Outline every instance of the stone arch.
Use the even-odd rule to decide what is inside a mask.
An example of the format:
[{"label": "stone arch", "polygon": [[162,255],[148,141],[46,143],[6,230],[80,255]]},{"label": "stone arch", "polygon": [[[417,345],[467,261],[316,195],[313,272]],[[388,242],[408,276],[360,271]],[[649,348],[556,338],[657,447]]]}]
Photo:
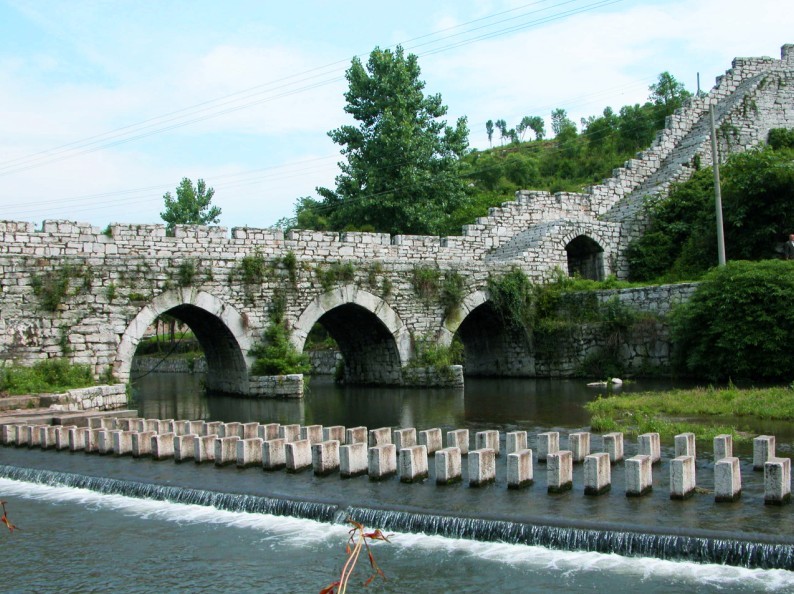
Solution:
[{"label": "stone arch", "polygon": [[592,280],[603,280],[610,272],[607,268],[612,251],[610,247],[610,242],[594,229],[576,226],[561,237],[560,245],[564,250],[566,257],[567,271],[570,277],[578,273],[584,278]]},{"label": "stone arch", "polygon": [[245,320],[234,308],[212,294],[190,288],[164,292],[154,298],[151,303],[145,306],[127,326],[121,337],[114,364],[114,371],[120,381],[129,381],[131,363],[138,345],[146,330],[159,315],[167,313],[188,325],[194,333],[204,352],[208,367],[207,386],[210,390],[241,394],[248,394],[248,363],[245,356],[251,347],[251,338],[247,332]]},{"label": "stone arch", "polygon": [[456,335],[462,343],[464,350],[464,374],[470,376],[488,376],[521,377],[534,375],[534,359],[528,339],[523,332],[507,328],[499,316],[485,291],[479,290],[468,295],[457,309],[450,313],[444,321],[439,336],[439,343],[449,347]]},{"label": "stone arch", "polygon": [[325,327],[338,344],[345,362],[345,379],[352,383],[375,384],[399,384],[401,380],[401,368],[408,362],[411,352],[411,338],[408,329],[395,311],[384,300],[354,285],[346,285],[320,295],[305,308],[294,325],[291,340],[298,351],[303,351],[306,339],[313,326],[318,322]]}]

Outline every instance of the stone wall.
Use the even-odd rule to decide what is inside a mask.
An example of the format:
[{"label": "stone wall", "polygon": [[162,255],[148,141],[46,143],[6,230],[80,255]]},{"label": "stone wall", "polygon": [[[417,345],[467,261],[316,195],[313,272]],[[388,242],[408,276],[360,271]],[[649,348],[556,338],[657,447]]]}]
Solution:
[{"label": "stone wall", "polygon": [[123,408],[127,405],[126,385],[122,384],[95,386],[85,388],[69,390],[62,394],[51,395],[47,397],[52,403],[49,408],[56,411],[113,410]]}]

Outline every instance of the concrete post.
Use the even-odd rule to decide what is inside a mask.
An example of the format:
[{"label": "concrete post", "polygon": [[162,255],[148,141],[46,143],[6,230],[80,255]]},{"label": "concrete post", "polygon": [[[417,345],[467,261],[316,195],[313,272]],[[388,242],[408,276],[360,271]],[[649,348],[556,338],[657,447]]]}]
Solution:
[{"label": "concrete post", "polygon": [[188,426],[187,426],[185,434],[190,434],[198,436],[205,435],[206,421],[202,420],[198,420],[194,421],[188,421]]},{"label": "concrete post", "polygon": [[360,442],[356,443],[343,445],[340,448],[340,472],[341,478],[351,478],[367,474],[368,469],[367,446],[365,443]]},{"label": "concrete post", "polygon": [[753,439],[753,470],[760,471],[765,469],[765,463],[769,460],[775,457],[775,448],[776,450],[775,436],[765,435],[760,435]]},{"label": "concrete post", "polygon": [[[220,438],[227,437],[241,437],[242,425],[240,422],[228,422],[220,425],[218,434]],[[217,463],[217,456],[216,461]]]},{"label": "concrete post", "polygon": [[277,423],[270,423],[268,424],[260,424],[258,428],[257,437],[263,439],[263,441],[267,441],[279,439],[279,431],[280,425]]},{"label": "concrete post", "polygon": [[330,441],[334,440],[339,442],[340,446],[346,444],[345,437],[345,427],[340,425],[325,427],[323,429],[323,441]]},{"label": "concrete post", "polygon": [[346,433],[345,443],[348,444],[362,443],[367,444],[368,442],[367,435],[368,437],[368,431],[366,427],[360,426],[359,427],[347,428]]},{"label": "concrete post", "polygon": [[625,460],[626,488],[626,497],[639,497],[647,494],[652,491],[652,469],[651,456],[647,455],[637,455]]},{"label": "concrete post", "polygon": [[55,448],[56,432],[56,426],[48,425],[40,427],[40,447],[43,449],[48,449]]},{"label": "concrete post", "polygon": [[402,449],[417,445],[416,436],[416,428],[403,428],[393,430],[392,436],[392,440],[398,452]]},{"label": "concrete post", "polygon": [[153,459],[159,461],[174,457],[174,440],[175,436],[173,432],[156,434],[151,437],[151,454]]},{"label": "concrete post", "polygon": [[475,449],[481,450],[482,449],[493,449],[495,457],[500,455],[500,440],[499,431],[495,430],[478,431],[475,435]]},{"label": "concrete post", "polygon": [[784,458],[772,457],[764,463],[764,503],[768,505],[781,505],[790,503],[791,499],[791,458]]},{"label": "concrete post", "polygon": [[286,466],[287,472],[294,473],[301,471],[312,466],[311,444],[308,439],[304,439],[291,442],[287,442],[285,446],[286,452]]},{"label": "concrete post", "polygon": [[368,448],[368,473],[370,480],[381,480],[393,476],[397,471],[397,464],[396,447],[392,444],[385,444]]},{"label": "concrete post", "polygon": [[[152,437],[157,434],[153,431],[144,431],[142,432],[136,432],[132,434],[132,456],[135,458],[150,456],[152,452],[151,443]],[[89,430],[86,434],[86,440],[91,431]],[[86,449],[88,449],[88,441],[86,442]]]},{"label": "concrete post", "polygon": [[104,429],[99,431],[97,438],[97,452],[101,455],[113,454],[113,441],[112,432],[116,430],[106,430]]},{"label": "concrete post", "polygon": [[198,437],[196,434],[183,434],[175,437],[174,444],[174,458],[175,462],[180,463],[187,460],[195,460],[196,444]]},{"label": "concrete post", "polygon": [[565,492],[572,489],[572,452],[568,450],[561,450],[554,453],[549,453],[546,458],[547,470],[547,490],[549,494]]},{"label": "concrete post", "polygon": [[674,436],[674,445],[675,457],[688,456],[696,457],[696,447],[695,434],[688,432]]},{"label": "concrete post", "polygon": [[236,443],[236,464],[238,468],[246,468],[254,466],[262,466],[262,451],[263,439],[254,436],[253,438],[241,439]]},{"label": "concrete post", "polygon": [[68,449],[70,446],[70,439],[69,441],[70,430],[76,426],[72,425],[70,426],[58,426],[56,429],[56,443],[55,448],[60,451]]},{"label": "concrete post", "polygon": [[399,450],[399,461],[400,481],[404,483],[411,483],[421,481],[427,478],[428,474],[428,448],[424,445],[415,445]]},{"label": "concrete post", "polygon": [[207,436],[211,435],[220,436],[220,428],[223,423],[216,421],[210,422],[205,422],[203,429],[203,436]]},{"label": "concrete post", "polygon": [[313,445],[319,443],[323,441],[323,429],[322,425],[316,425],[303,426],[301,427],[300,434],[301,439],[305,440],[309,440],[310,444]]},{"label": "concrete post", "polygon": [[296,424],[290,424],[286,425],[279,425],[279,438],[283,438],[285,441],[285,443],[289,443],[300,440],[300,425]]},{"label": "concrete post", "polygon": [[16,440],[17,430],[17,425],[9,424],[5,424],[0,427],[0,442],[4,445],[8,445],[15,444]]},{"label": "concrete post", "polygon": [[468,455],[469,483],[469,487],[480,487],[495,481],[496,473],[496,462],[495,464],[496,453],[493,449],[487,448],[471,450]]},{"label": "concrete post", "polygon": [[98,452],[99,438],[99,433],[104,430],[100,428],[90,428],[85,432],[84,436],[85,440],[84,452],[93,454]]},{"label": "concrete post", "polygon": [[590,454],[590,432],[575,432],[569,434],[568,439],[569,449],[572,454],[572,461],[577,464],[584,462],[585,457]]},{"label": "concrete post", "polygon": [[715,463],[725,458],[729,458],[733,457],[732,442],[732,435],[728,434],[722,434],[716,436],[713,441],[713,445],[714,461]]},{"label": "concrete post", "polygon": [[598,496],[611,490],[611,462],[609,454],[604,452],[587,455],[584,460],[584,494],[590,496]]},{"label": "concrete post", "polygon": [[[214,461],[216,466],[223,466],[236,463],[237,459],[237,443],[240,439],[239,435],[235,435],[219,437],[214,440]],[[231,429],[236,431],[236,428]]]},{"label": "concrete post", "polygon": [[118,419],[115,417],[100,417],[100,427],[109,431],[114,430],[118,428]]},{"label": "concrete post", "polygon": [[86,427],[72,427],[69,431],[69,448],[70,452],[81,451],[85,449],[86,439],[85,434],[89,429]]},{"label": "concrete post", "polygon": [[368,443],[370,448],[376,446],[390,444],[391,442],[391,429],[388,427],[383,427],[381,428],[369,430],[368,434],[369,438]]},{"label": "concrete post", "polygon": [[144,419],[144,427],[145,427],[144,431],[148,432],[159,433],[160,422],[158,419]]},{"label": "concrete post", "polygon": [[527,431],[516,431],[514,432],[510,432],[506,434],[506,452],[508,455],[518,451],[527,449]]},{"label": "concrete post", "polygon": [[340,468],[340,443],[336,440],[330,440],[317,443],[311,445],[311,451],[313,472],[317,476],[325,476],[338,471]]},{"label": "concrete post", "polygon": [[533,471],[532,450],[527,448],[508,453],[507,458],[507,485],[508,489],[519,489],[533,484]]},{"label": "concrete post", "polygon": [[654,432],[638,435],[638,449],[639,455],[645,455],[649,456],[651,460],[651,464],[655,464],[661,462],[661,455],[659,434]]},{"label": "concrete post", "polygon": [[460,451],[462,457],[468,455],[469,449],[469,429],[459,429],[455,430],[447,431],[447,447],[457,447]]},{"label": "concrete post", "polygon": [[188,434],[189,421],[185,420],[174,420],[173,424],[175,436],[180,436]]},{"label": "concrete post", "polygon": [[257,422],[251,422],[242,424],[241,429],[241,439],[250,439],[259,438],[258,432],[260,424]]},{"label": "concrete post", "polygon": [[140,418],[134,418],[136,419],[131,419],[130,424],[130,430],[137,432],[147,431],[146,419]]},{"label": "concrete post", "polygon": [[435,457],[436,484],[441,485],[445,485],[460,482],[462,478],[461,452],[459,448],[455,447],[447,447],[437,451]]},{"label": "concrete post", "polygon": [[41,429],[46,425],[37,424],[33,425],[27,425],[27,432],[28,436],[27,439],[27,444],[29,448],[41,447]]},{"label": "concrete post", "polygon": [[733,502],[738,500],[741,496],[742,486],[740,465],[740,461],[738,457],[723,457],[716,462],[714,468],[715,502]]},{"label": "concrete post", "polygon": [[194,444],[195,451],[194,452],[196,463],[213,462],[215,459],[215,442],[218,438],[218,434],[212,434],[208,435],[203,435],[198,437]]},{"label": "concrete post", "polygon": [[282,469],[286,467],[286,442],[284,438],[277,438],[270,440],[264,440],[262,446],[262,459],[263,469],[267,471],[273,471]]},{"label": "concrete post", "polygon": [[603,434],[603,447],[605,452],[609,455],[610,463],[615,464],[623,460],[624,458],[624,444],[623,433],[617,432]]},{"label": "concrete post", "polygon": [[112,446],[113,452],[115,456],[123,456],[132,454],[132,434],[135,432],[122,430],[112,432],[112,438],[113,442]]},{"label": "concrete post", "polygon": [[440,428],[432,428],[431,429],[420,431],[418,438],[418,444],[426,446],[427,455],[432,456],[439,450],[442,449],[442,433]]},{"label": "concrete post", "polygon": [[174,433],[174,419],[166,419],[158,421],[158,433],[164,434],[165,433]]},{"label": "concrete post", "polygon": [[102,428],[102,417],[89,417],[87,427],[91,429],[94,428]]},{"label": "concrete post", "polygon": [[15,445],[17,447],[27,446],[29,438],[29,426],[25,424],[17,426],[17,432],[16,436]]},{"label": "concrete post", "polygon": [[682,455],[674,458],[670,464],[670,498],[676,500],[681,500],[689,498],[694,494],[696,486],[695,463],[695,457],[690,455]]},{"label": "concrete post", "polygon": [[538,455],[537,453],[539,463],[546,463],[547,461],[548,455],[559,452],[559,432],[547,432],[538,434]]}]

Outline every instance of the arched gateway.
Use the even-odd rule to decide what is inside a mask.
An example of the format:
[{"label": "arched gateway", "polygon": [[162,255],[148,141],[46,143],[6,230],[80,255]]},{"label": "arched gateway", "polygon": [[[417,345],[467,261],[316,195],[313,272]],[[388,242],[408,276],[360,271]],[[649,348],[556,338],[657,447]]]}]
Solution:
[{"label": "arched gateway", "polygon": [[127,327],[121,338],[114,364],[115,372],[120,381],[128,381],[130,377],[130,368],[137,346],[149,326],[162,314],[167,314],[186,324],[194,333],[204,352],[208,367],[207,386],[209,390],[231,393],[245,394],[248,390],[248,367],[246,355],[251,345],[251,338],[248,334],[244,320],[234,308],[207,292],[187,288],[179,290],[167,291],[159,295],[148,305],[143,308]]}]

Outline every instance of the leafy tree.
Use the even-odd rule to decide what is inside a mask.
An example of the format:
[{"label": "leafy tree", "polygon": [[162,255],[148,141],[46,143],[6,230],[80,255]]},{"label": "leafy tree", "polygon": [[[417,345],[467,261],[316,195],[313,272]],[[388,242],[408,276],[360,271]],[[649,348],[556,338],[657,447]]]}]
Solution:
[{"label": "leafy tree", "polygon": [[691,300],[674,311],[672,328],[675,348],[674,357],[677,367],[682,371],[711,379],[741,379],[745,378],[789,381],[794,379],[794,351],[789,343],[794,332],[794,310],[791,306],[791,296],[794,292],[794,261],[767,260],[763,262],[736,261],[712,270],[698,287]]},{"label": "leafy tree", "polygon": [[679,82],[669,72],[665,71],[659,75],[656,83],[649,86],[650,93],[649,100],[656,107],[655,112],[656,115],[655,120],[656,128],[659,129],[664,127],[665,118],[670,115],[677,109],[681,107],[686,99],[691,97],[691,93],[685,89],[683,83]]},{"label": "leafy tree", "polygon": [[210,206],[214,193],[214,188],[207,188],[204,180],[200,178],[195,186],[189,178],[183,178],[180,184],[176,189],[176,199],[169,191],[163,196],[165,209],[160,215],[166,223],[167,234],[172,235],[176,224],[183,224],[204,225],[218,222],[222,210],[216,206]]},{"label": "leafy tree", "polygon": [[489,119],[486,123],[486,131],[488,138],[489,142],[489,146],[492,146],[492,139],[494,131],[494,121]]},{"label": "leafy tree", "polygon": [[545,135],[545,123],[543,119],[539,116],[531,116],[528,126],[534,132],[536,140],[542,140]]},{"label": "leafy tree", "polygon": [[558,108],[552,111],[551,116],[551,123],[553,134],[557,137],[564,134],[570,134],[571,130],[576,135],[576,124],[569,118],[565,109]]},{"label": "leafy tree", "polygon": [[461,158],[468,149],[468,130],[465,118],[460,118],[453,128],[440,119],[448,112],[439,94],[425,95],[416,56],[398,47],[395,51],[374,49],[365,65],[355,57],[346,75],[350,88],[345,94],[347,113],[353,116],[358,125],[345,125],[328,133],[341,147],[347,162],[340,163],[341,173],[336,179],[336,189],[316,188],[323,199],[314,210],[322,206],[331,229],[343,229],[351,223],[359,227],[367,225],[379,231],[394,233],[438,233],[451,213],[463,203],[467,189],[461,174]]},{"label": "leafy tree", "polygon": [[500,139],[504,145],[504,139],[508,137],[508,133],[506,121],[503,119],[498,119],[495,123],[495,127],[499,130],[500,134]]}]

